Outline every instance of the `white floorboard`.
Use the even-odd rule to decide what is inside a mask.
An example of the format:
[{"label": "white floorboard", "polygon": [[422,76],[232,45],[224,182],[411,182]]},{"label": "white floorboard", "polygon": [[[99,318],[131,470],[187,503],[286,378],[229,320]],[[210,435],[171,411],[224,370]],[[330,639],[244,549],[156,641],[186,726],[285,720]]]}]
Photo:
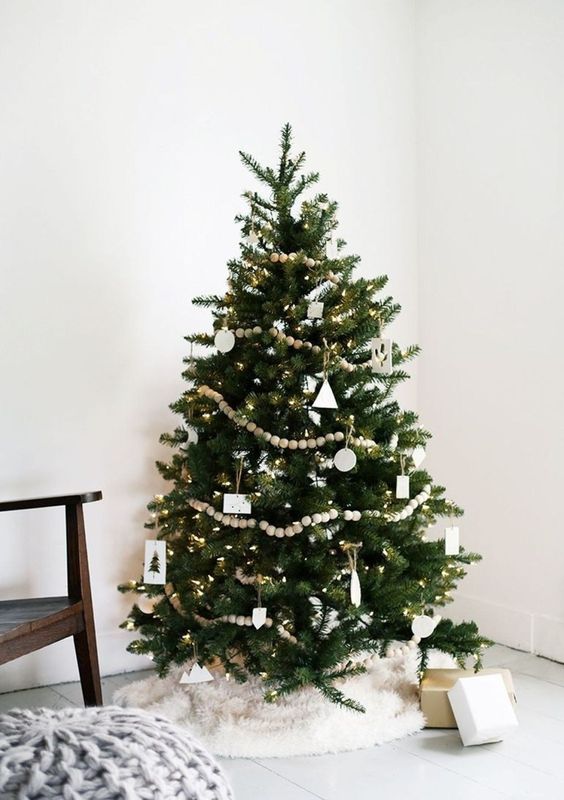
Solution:
[{"label": "white floorboard", "polygon": [[[497,645],[486,652],[485,666],[506,666],[513,671],[518,701],[519,729],[504,742],[473,748],[463,748],[456,731],[426,730],[414,736],[380,747],[343,754],[285,759],[222,759],[222,764],[232,780],[237,800],[372,800],[376,797],[386,800],[400,798],[425,800],[564,800],[564,665]],[[45,706],[55,708],[82,704],[80,685],[76,682],[0,695],[0,713],[15,707]],[[129,682],[147,676],[147,671],[103,678],[104,701],[110,704],[114,690]]]}]

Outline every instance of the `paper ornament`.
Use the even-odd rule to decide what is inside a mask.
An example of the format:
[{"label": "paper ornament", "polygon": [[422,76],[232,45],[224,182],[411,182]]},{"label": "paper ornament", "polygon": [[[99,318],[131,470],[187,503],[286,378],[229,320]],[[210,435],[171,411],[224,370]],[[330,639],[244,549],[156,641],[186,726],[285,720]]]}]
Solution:
[{"label": "paper ornament", "polygon": [[326,244],[326,257],[329,259],[336,259],[338,256],[338,248],[337,243],[333,235],[328,240]]},{"label": "paper ornament", "polygon": [[318,319],[323,317],[324,303],[319,301],[311,301],[308,306],[307,315],[308,319]]},{"label": "paper ornament", "polygon": [[262,627],[265,624],[266,620],[267,609],[264,607],[254,607],[252,614],[252,623],[255,628],[258,629]]},{"label": "paper ornament", "polygon": [[235,336],[232,331],[228,330],[220,330],[215,334],[214,341],[215,345],[218,350],[223,353],[226,353],[232,350],[235,344]]},{"label": "paper ornament", "polygon": [[164,540],[146,540],[145,545],[144,574],[144,583],[149,584],[166,584],[166,546]]},{"label": "paper ornament", "polygon": [[205,665],[201,666],[196,662],[192,667],[189,674],[185,671],[183,673],[180,680],[180,684],[195,684],[207,682],[214,680],[214,678]]},{"label": "paper ornament", "polygon": [[392,372],[393,367],[392,362],[392,343],[390,339],[376,337],[372,339],[371,346],[372,350],[371,365],[373,373],[390,375]]},{"label": "paper ornament", "polygon": [[358,461],[355,453],[352,449],[345,447],[337,451],[333,459],[334,466],[340,471],[347,472],[353,469]]},{"label": "paper ornament", "polygon": [[396,479],[396,499],[409,499],[410,493],[410,483],[408,475],[399,475]]},{"label": "paper ornament", "polygon": [[338,406],[331,387],[328,380],[325,379],[312,405],[318,408],[328,408],[337,409]]},{"label": "paper ornament", "polygon": [[251,503],[248,495],[244,494],[230,493],[223,494],[223,513],[247,514],[251,514]]},{"label": "paper ornament", "polygon": [[421,638],[429,637],[434,631],[439,620],[426,615],[419,615],[413,619],[411,628],[414,636]]},{"label": "paper ornament", "polygon": [[458,555],[460,551],[459,530],[458,526],[451,526],[449,527],[445,527],[445,555]]},{"label": "paper ornament", "polygon": [[351,570],[350,592],[351,602],[355,607],[359,607],[361,602],[361,589],[358,574],[356,569]]},{"label": "paper ornament", "polygon": [[426,452],[424,448],[420,444],[413,449],[411,455],[411,459],[416,469],[419,467],[424,460],[426,456]]},{"label": "paper ornament", "polygon": [[187,445],[194,444],[198,444],[198,432],[191,426],[187,428],[187,438],[185,444]]},{"label": "paper ornament", "polygon": [[259,238],[257,234],[254,229],[251,229],[248,234],[244,239],[244,242],[249,245],[254,245],[258,243],[259,239]]}]

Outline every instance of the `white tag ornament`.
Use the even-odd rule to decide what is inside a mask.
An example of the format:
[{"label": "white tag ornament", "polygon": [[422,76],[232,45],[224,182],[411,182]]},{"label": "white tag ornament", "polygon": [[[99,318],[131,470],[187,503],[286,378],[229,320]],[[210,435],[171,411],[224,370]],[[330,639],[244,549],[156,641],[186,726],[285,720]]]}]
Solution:
[{"label": "white tag ornament", "polygon": [[214,678],[205,665],[201,666],[196,662],[192,667],[189,674],[184,671],[179,682],[182,684],[195,684],[207,682],[214,680]]},{"label": "white tag ornament", "polygon": [[323,317],[324,303],[319,301],[311,301],[308,306],[307,315],[308,319],[318,319]]},{"label": "white tag ornament", "polygon": [[408,475],[400,475],[396,477],[396,499],[409,499],[410,493],[410,483]]},{"label": "white tag ornament", "polygon": [[247,494],[227,493],[223,495],[223,512],[226,513],[247,514],[251,514],[251,503]]},{"label": "white tag ornament", "polygon": [[458,555],[460,551],[459,530],[460,529],[456,526],[445,527],[445,555]]},{"label": "white tag ornament", "polygon": [[336,400],[331,387],[327,379],[325,379],[313,403],[313,407],[337,409],[338,407]]},{"label": "white tag ornament", "polygon": [[228,330],[220,330],[215,334],[214,341],[215,345],[218,350],[223,353],[226,353],[232,350],[235,344],[235,336],[232,331]]},{"label": "white tag ornament", "polygon": [[255,607],[252,612],[252,624],[257,630],[265,624],[267,611],[266,607]]},{"label": "white tag ornament", "polygon": [[376,337],[371,341],[372,353],[371,364],[373,373],[390,375],[392,372],[393,367],[392,362],[392,343],[390,339]]},{"label": "white tag ornament", "polygon": [[166,545],[164,540],[146,540],[145,545],[144,572],[144,583],[149,584],[166,584]]},{"label": "white tag ornament", "polygon": [[427,638],[433,633],[441,618],[439,616],[435,617],[431,617],[427,615],[419,615],[413,619],[411,628],[412,628],[413,635],[419,638]]},{"label": "white tag ornament", "polygon": [[339,471],[346,472],[350,471],[356,466],[357,458],[353,450],[347,447],[344,447],[336,452],[333,461],[334,465]]}]

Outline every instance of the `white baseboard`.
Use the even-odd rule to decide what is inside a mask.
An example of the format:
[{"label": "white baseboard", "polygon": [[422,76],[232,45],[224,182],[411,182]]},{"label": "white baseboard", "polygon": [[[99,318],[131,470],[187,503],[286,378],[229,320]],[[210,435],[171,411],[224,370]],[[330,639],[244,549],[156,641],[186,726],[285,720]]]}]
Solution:
[{"label": "white baseboard", "polygon": [[[60,683],[77,681],[79,677],[75,654],[71,637],[8,663],[0,667],[0,693]],[[134,638],[133,634],[121,630],[98,634],[97,641],[101,675],[104,676],[131,671],[146,669],[153,665],[149,658],[131,654],[126,651],[127,644]]]},{"label": "white baseboard", "polygon": [[482,633],[496,642],[520,650],[532,653],[557,661],[564,662],[564,620],[549,616],[522,611],[476,597],[466,595],[459,593],[444,614],[456,622],[467,620],[475,620]]}]

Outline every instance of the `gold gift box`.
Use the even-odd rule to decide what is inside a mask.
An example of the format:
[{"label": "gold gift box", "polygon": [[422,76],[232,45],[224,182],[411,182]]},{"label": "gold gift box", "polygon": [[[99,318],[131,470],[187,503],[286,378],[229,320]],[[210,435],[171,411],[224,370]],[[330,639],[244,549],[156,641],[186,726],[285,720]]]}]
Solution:
[{"label": "gold gift box", "polygon": [[480,675],[497,674],[502,676],[512,703],[516,704],[516,698],[510,670],[502,668],[490,668],[482,669],[477,673],[472,670],[467,670],[451,668],[445,669],[429,669],[425,671],[420,686],[420,705],[426,720],[426,728],[457,728],[456,722],[452,712],[447,692],[451,689],[459,678],[466,678]]}]

